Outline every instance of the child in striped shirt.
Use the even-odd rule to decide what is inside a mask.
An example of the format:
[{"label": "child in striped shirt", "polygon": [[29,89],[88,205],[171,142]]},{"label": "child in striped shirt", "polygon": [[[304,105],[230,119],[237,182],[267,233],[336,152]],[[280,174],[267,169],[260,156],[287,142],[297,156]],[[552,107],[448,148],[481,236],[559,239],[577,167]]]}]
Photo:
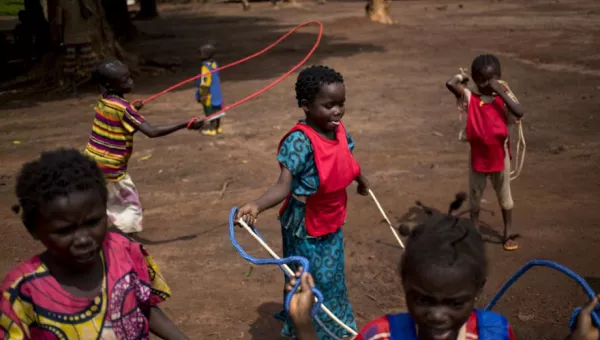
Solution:
[{"label": "child in striped shirt", "polygon": [[138,101],[132,106],[123,96],[133,90],[133,81],[127,67],[119,61],[109,60],[98,65],[93,73],[93,78],[104,91],[95,108],[95,115],[91,135],[84,153],[97,162],[105,177],[109,194],[107,206],[107,211],[110,222],[123,232],[129,234],[140,232],[142,228],[142,210],[137,190],[127,171],[127,166],[133,150],[134,135],[138,130],[150,138],[162,137],[185,128],[199,130],[204,124],[204,120],[197,120],[188,126],[188,120],[176,124],[153,126],[138,112],[143,105]]}]

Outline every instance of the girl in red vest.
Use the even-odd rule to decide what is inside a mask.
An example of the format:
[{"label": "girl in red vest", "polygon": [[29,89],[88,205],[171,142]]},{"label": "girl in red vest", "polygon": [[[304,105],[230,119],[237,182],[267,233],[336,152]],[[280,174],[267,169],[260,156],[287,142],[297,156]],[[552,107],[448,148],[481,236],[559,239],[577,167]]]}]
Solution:
[{"label": "girl in red vest", "polygon": [[[345,324],[356,329],[356,324],[348,297],[344,269],[344,243],[341,228],[345,222],[347,198],[346,189],[353,181],[358,182],[358,193],[366,196],[368,192],[368,183],[352,153],[354,142],[347,132],[341,120],[345,112],[345,89],[342,75],[326,66],[312,66],[299,73],[295,88],[298,105],[305,113],[306,119],[298,122],[284,137],[280,142],[277,156],[281,169],[278,181],[259,198],[239,208],[237,217],[252,225],[260,212],[284,202],[279,218],[282,226],[283,256],[305,256],[311,263],[310,269],[316,285],[322,292],[329,308]],[[352,336],[321,312],[320,318],[327,328],[341,338]],[[290,320],[283,312],[277,316],[286,322],[281,334],[286,337],[294,337],[294,330]],[[320,339],[332,339],[318,324],[316,329]]]},{"label": "girl in red vest", "polygon": [[479,227],[479,215],[481,198],[489,178],[496,192],[501,207],[504,223],[503,246],[506,251],[518,250],[518,244],[515,240],[519,234],[512,234],[512,210],[514,206],[510,188],[510,150],[508,142],[508,123],[510,113],[520,120],[523,116],[523,110],[513,93],[499,82],[501,75],[501,69],[499,59],[492,55],[481,55],[474,59],[471,68],[471,74],[477,88],[477,92],[472,92],[465,86],[468,79],[465,73],[456,75],[446,83],[447,87],[463,105],[467,113],[466,136],[471,148],[469,177],[471,218],[477,227]]}]

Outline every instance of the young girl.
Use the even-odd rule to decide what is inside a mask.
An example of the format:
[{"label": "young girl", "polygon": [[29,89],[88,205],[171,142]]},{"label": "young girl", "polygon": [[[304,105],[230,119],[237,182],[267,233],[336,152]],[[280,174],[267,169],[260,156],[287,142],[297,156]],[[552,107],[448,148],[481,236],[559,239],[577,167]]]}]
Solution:
[{"label": "young girl", "polygon": [[[242,218],[245,222],[253,225],[259,213],[285,201],[279,216],[282,227],[284,257],[296,255],[304,256],[309,260],[316,285],[323,293],[332,312],[349,327],[357,328],[348,298],[344,269],[344,244],[341,228],[345,221],[347,197],[346,189],[353,181],[357,181],[359,194],[368,195],[368,183],[352,154],[354,143],[341,121],[345,111],[345,89],[342,76],[334,70],[324,66],[313,66],[300,72],[296,85],[296,97],[307,118],[298,122],[280,142],[277,159],[280,163],[281,171],[278,182],[259,198],[241,207],[236,218]],[[347,332],[324,314],[320,317],[327,327],[339,337],[350,336]],[[286,321],[281,335],[293,338],[294,332],[290,320],[281,312],[280,317]],[[320,339],[330,339],[324,330],[317,326],[317,331]]]},{"label": "young girl", "polygon": [[476,226],[479,227],[479,220],[480,202],[489,177],[495,190],[501,207],[504,223],[503,246],[506,251],[518,250],[518,243],[514,240],[518,235],[512,233],[512,210],[514,205],[510,188],[510,152],[508,142],[508,112],[518,119],[523,118],[523,111],[515,96],[508,88],[501,84],[501,69],[499,59],[492,55],[481,55],[474,59],[471,68],[471,74],[477,89],[477,93],[469,91],[465,85],[469,78],[464,74],[458,74],[446,83],[447,88],[464,104],[464,108],[467,113],[466,137],[471,146],[469,180],[471,217]]},{"label": "young girl", "polygon": [[142,209],[137,190],[127,171],[127,165],[133,151],[134,134],[139,130],[148,137],[153,138],[164,136],[185,128],[197,130],[203,126],[204,120],[197,120],[188,126],[188,121],[183,121],[177,124],[156,126],[151,125],[138,111],[143,105],[137,101],[134,108],[123,96],[133,90],[133,81],[127,67],[119,61],[113,60],[103,62],[97,66],[93,74],[94,79],[105,91],[95,107],[95,116],[89,141],[85,150],[85,154],[96,161],[107,181],[108,193],[108,216],[112,224],[125,233],[131,234],[142,231]]},{"label": "young girl", "polygon": [[[485,282],[487,274],[487,262],[484,249],[484,244],[474,225],[467,220],[449,216],[433,219],[413,230],[402,258],[400,270],[405,297],[409,313],[405,313],[383,316],[372,321],[362,328],[355,340],[467,340],[471,339],[492,340],[515,340],[512,330],[505,318],[499,314],[474,309],[474,304]],[[306,273],[301,279],[301,286],[299,291],[292,299],[290,306],[290,315],[296,327],[299,340],[317,339],[310,314],[314,301],[314,295],[310,289],[315,286],[310,275]],[[585,306],[578,319],[574,332],[566,339],[575,340],[585,340],[598,339],[598,331],[592,324],[590,315],[598,302],[597,298]],[[297,281],[291,280],[286,288],[289,292]],[[460,208],[460,204],[454,203],[450,211]],[[457,200],[461,200],[464,196],[457,196]]]},{"label": "young girl", "polygon": [[0,309],[0,339],[149,339],[150,332],[164,339],[188,339],[157,306],[170,296],[170,290],[155,263],[143,247],[119,233],[107,232],[107,192],[103,175],[94,162],[75,150],[58,150],[42,154],[40,159],[24,165],[18,177],[16,192],[20,203],[14,211],[22,210],[21,218],[29,233],[47,248],[44,252],[19,265],[8,273],[1,286]]}]

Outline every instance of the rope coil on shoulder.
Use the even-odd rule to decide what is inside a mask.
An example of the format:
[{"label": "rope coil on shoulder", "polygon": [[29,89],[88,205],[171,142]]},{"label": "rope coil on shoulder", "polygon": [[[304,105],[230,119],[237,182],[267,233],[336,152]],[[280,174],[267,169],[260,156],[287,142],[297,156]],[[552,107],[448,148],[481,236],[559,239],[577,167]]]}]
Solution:
[{"label": "rope coil on shoulder", "polygon": [[[248,226],[243,220],[235,221],[235,217],[238,207],[233,207],[230,212],[229,217],[229,223],[230,239],[234,247],[242,257],[251,263],[258,265],[275,264],[279,266],[284,273],[290,277],[294,277],[296,273],[287,265],[293,263],[299,263],[303,267],[302,274],[309,270],[309,263],[306,258],[299,256],[294,256],[281,259],[266,243],[260,236],[254,227]],[[254,238],[261,244],[274,259],[259,259],[252,256],[245,252],[235,238],[235,225],[238,221],[242,227]],[[314,286],[312,290],[315,295],[315,304],[311,314],[315,320],[329,335],[335,339],[339,339],[336,335],[331,332],[321,321],[317,316],[318,310],[322,310],[332,319],[352,335],[356,336],[357,332],[345,324],[334,315],[323,303],[323,297],[320,291]],[[289,313],[290,302],[293,295],[298,290],[301,280],[297,280],[296,284],[290,292],[286,295],[285,302],[285,310]]]},{"label": "rope coil on shoulder", "polygon": [[[560,272],[572,279],[582,287],[591,300],[592,300],[597,296],[587,282],[581,276],[569,269],[555,262],[544,260],[534,260],[529,262],[516,272],[500,289],[485,308],[486,311],[490,311],[497,303],[507,290],[523,275],[532,268],[538,266],[551,268]],[[600,328],[600,317],[598,311],[594,310],[592,314],[592,320],[596,328]],[[573,312],[570,322],[571,329],[574,329],[575,321],[581,309],[580,307]]]},{"label": "rope coil on shoulder", "polygon": [[515,158],[515,167],[511,170],[510,175],[510,181],[514,180],[519,177],[523,168],[525,160],[526,144],[523,131],[523,124],[521,120],[516,122],[517,130],[517,142]]}]

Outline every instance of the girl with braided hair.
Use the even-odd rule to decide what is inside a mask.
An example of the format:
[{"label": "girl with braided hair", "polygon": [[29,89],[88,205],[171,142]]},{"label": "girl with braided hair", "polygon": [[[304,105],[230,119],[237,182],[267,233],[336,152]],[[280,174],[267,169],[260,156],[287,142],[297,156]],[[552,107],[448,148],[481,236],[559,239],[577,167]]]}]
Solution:
[{"label": "girl with braided hair", "polygon": [[[259,213],[283,202],[279,218],[282,228],[284,257],[303,256],[310,261],[310,269],[316,285],[322,292],[332,312],[349,327],[357,328],[348,296],[344,268],[344,243],[341,228],[345,222],[347,198],[346,189],[355,180],[358,184],[358,193],[364,196],[368,195],[368,183],[352,153],[355,143],[347,132],[341,120],[345,112],[345,89],[342,75],[327,66],[313,66],[303,70],[299,75],[296,84],[296,97],[298,106],[304,111],[306,118],[298,122],[282,139],[279,146],[277,159],[280,165],[281,171],[278,181],[259,198],[241,207],[238,211],[236,220],[240,218],[250,225],[254,224]],[[339,337],[349,337],[349,333],[322,312],[320,318],[329,330]],[[283,312],[277,315],[286,322],[281,335],[295,338],[294,330],[288,317]],[[320,339],[331,339],[324,329],[315,325]]]},{"label": "girl with braided hair", "polygon": [[[492,312],[475,309],[474,305],[486,281],[488,263],[486,259],[483,240],[471,220],[451,216],[454,210],[458,210],[467,195],[460,192],[450,207],[448,215],[437,213],[430,209],[425,210],[429,217],[427,221],[408,232],[410,236],[400,263],[400,272],[408,313],[403,313],[383,316],[370,322],[360,330],[355,340],[515,340],[511,326],[503,316]],[[292,298],[290,304],[290,316],[297,329],[297,340],[314,340],[318,338],[311,321],[311,313],[315,300],[312,290],[315,286],[312,276],[299,270],[286,287],[286,291],[291,291],[299,279],[300,288]],[[593,323],[591,315],[599,301],[598,296],[585,304],[578,316],[571,334],[565,340],[597,340],[600,332]]]},{"label": "girl with braided hair", "polygon": [[[393,340],[397,339],[410,340],[466,340],[470,339],[491,340],[515,340],[512,329],[504,317],[495,313],[474,309],[474,304],[486,281],[488,264],[482,238],[470,220],[452,216],[452,212],[460,207],[462,202],[466,199],[466,194],[457,194],[455,202],[451,205],[450,214],[443,216],[430,216],[428,220],[412,230],[400,263],[399,269],[409,313],[403,313],[383,316],[372,321],[362,328],[355,340]],[[312,303],[307,296],[298,296],[291,304],[290,311],[295,323],[299,325],[300,339],[305,340],[314,339],[310,328],[306,326],[305,320],[309,314]],[[309,289],[303,288],[301,294],[312,295]],[[305,287],[310,284],[310,278],[303,278]]]}]

